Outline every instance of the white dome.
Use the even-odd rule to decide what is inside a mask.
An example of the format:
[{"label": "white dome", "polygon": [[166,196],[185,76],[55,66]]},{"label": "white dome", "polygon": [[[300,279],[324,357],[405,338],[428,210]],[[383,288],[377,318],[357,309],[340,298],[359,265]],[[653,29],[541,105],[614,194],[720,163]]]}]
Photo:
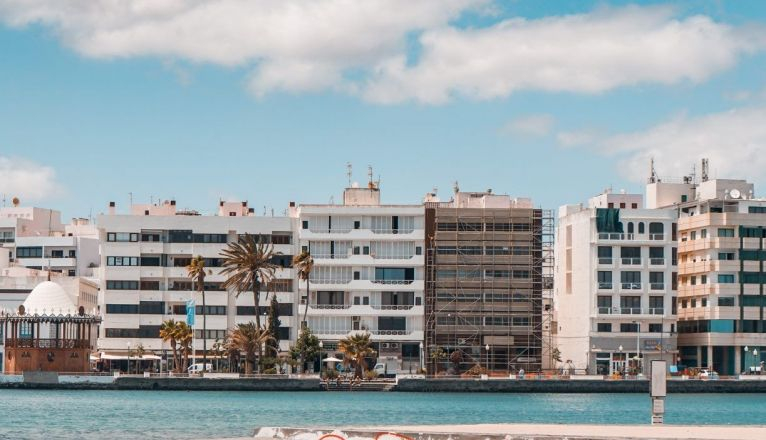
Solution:
[{"label": "white dome", "polygon": [[60,285],[50,281],[46,281],[36,286],[29,295],[23,304],[26,313],[31,314],[45,314],[49,315],[54,314],[69,314],[73,315],[77,314],[77,308],[70,297]]}]

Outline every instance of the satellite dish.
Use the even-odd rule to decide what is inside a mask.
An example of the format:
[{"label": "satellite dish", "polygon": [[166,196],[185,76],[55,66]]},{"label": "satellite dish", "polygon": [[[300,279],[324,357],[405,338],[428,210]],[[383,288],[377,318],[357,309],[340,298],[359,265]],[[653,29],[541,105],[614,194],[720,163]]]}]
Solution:
[{"label": "satellite dish", "polygon": [[732,189],[730,192],[730,194],[731,198],[736,199],[740,198],[741,194],[739,190],[737,189]]}]

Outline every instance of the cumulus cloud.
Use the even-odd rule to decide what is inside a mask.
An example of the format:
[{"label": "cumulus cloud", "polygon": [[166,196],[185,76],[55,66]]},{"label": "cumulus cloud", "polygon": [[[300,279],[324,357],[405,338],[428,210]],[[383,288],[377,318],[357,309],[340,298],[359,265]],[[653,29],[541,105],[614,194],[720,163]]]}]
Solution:
[{"label": "cumulus cloud", "polygon": [[60,193],[60,186],[57,182],[54,169],[22,158],[0,156],[0,194],[4,194],[7,198],[18,197],[23,200],[40,200],[54,195]]},{"label": "cumulus cloud", "polygon": [[466,30],[448,27],[426,31],[421,38],[423,53],[417,65],[408,66],[402,56],[394,57],[378,65],[376,76],[365,94],[370,100],[381,102],[395,102],[412,99],[428,103],[443,103],[456,95],[479,99],[487,99],[505,97],[519,90],[538,90],[556,92],[600,93],[617,87],[646,83],[671,84],[686,80],[695,83],[733,66],[741,54],[763,49],[765,43],[763,35],[750,28],[735,28],[715,22],[706,16],[695,16],[683,19],[674,18],[671,8],[630,6],[617,9],[601,9],[590,13],[530,20],[517,18],[505,20],[490,27]]},{"label": "cumulus cloud", "polygon": [[649,160],[654,157],[659,175],[681,176],[689,173],[692,165],[702,158],[709,158],[713,177],[728,178],[746,178],[761,182],[766,180],[766,106],[740,108],[724,112],[692,117],[682,115],[641,131],[615,134],[601,138],[593,144],[604,154],[618,158],[618,166],[625,177],[636,182],[645,182]]},{"label": "cumulus cloud", "polygon": [[554,124],[555,120],[552,115],[544,114],[530,115],[517,118],[509,121],[501,127],[500,132],[504,134],[525,136],[532,137],[539,137],[549,134]]},{"label": "cumulus cloud", "polygon": [[[378,103],[395,103],[412,100],[429,104],[441,104],[457,96],[479,99],[504,98],[519,90],[532,90],[600,93],[618,87],[644,83],[674,84],[685,80],[695,84],[733,66],[741,55],[764,49],[764,30],[719,23],[704,15],[677,18],[672,8],[635,6],[597,9],[588,13],[532,19],[512,18],[472,29],[456,25],[454,21],[467,11],[492,15],[495,3],[490,0],[121,0],[0,0],[0,22],[19,27],[38,24],[51,28],[65,44],[87,57],[105,58],[150,56],[248,69],[248,88],[258,96],[276,91],[303,92],[330,90],[357,95]],[[415,40],[415,51],[407,44],[408,38]]]}]

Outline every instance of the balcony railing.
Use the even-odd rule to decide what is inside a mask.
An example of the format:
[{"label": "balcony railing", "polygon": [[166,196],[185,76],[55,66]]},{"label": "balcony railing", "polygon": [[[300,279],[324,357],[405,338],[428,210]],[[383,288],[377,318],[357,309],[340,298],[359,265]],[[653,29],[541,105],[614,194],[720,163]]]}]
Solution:
[{"label": "balcony railing", "polygon": [[630,233],[599,233],[598,236],[599,240],[634,240],[634,234]]},{"label": "balcony railing", "polygon": [[335,310],[349,309],[352,306],[349,304],[309,304],[309,307],[314,309]]},{"label": "balcony railing", "polygon": [[640,290],[642,287],[642,285],[639,281],[638,283],[634,282],[625,282],[621,283],[621,288],[625,290]]},{"label": "balcony railing", "polygon": [[663,315],[664,313],[664,307],[660,307],[658,308],[649,308],[648,311],[650,315]]},{"label": "balcony railing", "polygon": [[664,290],[665,288],[665,284],[663,283],[650,283],[650,290]]},{"label": "balcony railing", "polygon": [[329,229],[325,228],[320,229],[318,228],[309,228],[309,231],[313,233],[350,233],[352,230],[352,228],[333,228]]},{"label": "balcony railing", "polygon": [[658,241],[664,240],[664,234],[662,233],[650,233],[649,236],[649,240],[660,240]]},{"label": "balcony railing", "polygon": [[411,331],[407,330],[369,330],[370,333],[374,335],[407,335],[411,333]]},{"label": "balcony railing", "polygon": [[641,314],[641,308],[625,307],[621,307],[620,310],[620,314],[627,315],[637,315]]},{"label": "balcony railing", "polygon": [[641,258],[634,258],[630,257],[632,258],[621,258],[621,261],[622,265],[640,265],[641,263]]},{"label": "balcony railing", "polygon": [[598,264],[603,265],[609,265],[613,264],[613,258],[609,257],[602,257],[598,258]]},{"label": "balcony railing", "polygon": [[649,264],[651,265],[660,266],[665,264],[665,258],[650,258],[649,260]]},{"label": "balcony railing", "polygon": [[597,288],[601,290],[609,290],[613,288],[613,283],[611,282],[598,282],[597,284]]},{"label": "balcony railing", "polygon": [[352,281],[349,277],[349,279],[310,279],[311,284],[347,284],[351,282]]},{"label": "balcony railing", "polygon": [[408,234],[413,232],[415,228],[401,228],[397,229],[387,228],[372,228],[371,231],[375,234]]},{"label": "balcony railing", "polygon": [[598,314],[601,315],[664,315],[664,308],[646,308],[624,307],[598,307]]},{"label": "balcony railing", "polygon": [[409,305],[371,305],[371,308],[378,310],[409,310],[413,308],[415,304],[411,304]]},{"label": "balcony railing", "polygon": [[387,255],[383,256],[374,254],[371,254],[372,258],[377,259],[410,259],[414,257],[414,254],[404,255]]},{"label": "balcony railing", "polygon": [[374,283],[378,284],[395,285],[403,285],[412,284],[414,280],[370,280]]},{"label": "balcony railing", "polygon": [[612,307],[599,307],[598,310],[598,314],[612,314]]},{"label": "balcony railing", "polygon": [[312,257],[316,259],[345,259],[349,258],[349,254],[312,254]]}]

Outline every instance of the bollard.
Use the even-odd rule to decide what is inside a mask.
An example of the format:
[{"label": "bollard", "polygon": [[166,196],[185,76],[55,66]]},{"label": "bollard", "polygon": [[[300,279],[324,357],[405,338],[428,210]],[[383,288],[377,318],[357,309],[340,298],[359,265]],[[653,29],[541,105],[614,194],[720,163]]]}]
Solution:
[{"label": "bollard", "polygon": [[667,368],[666,361],[662,360],[653,360],[651,363],[651,388],[652,410],[651,421],[652,425],[664,424],[664,406],[666,394]]}]

